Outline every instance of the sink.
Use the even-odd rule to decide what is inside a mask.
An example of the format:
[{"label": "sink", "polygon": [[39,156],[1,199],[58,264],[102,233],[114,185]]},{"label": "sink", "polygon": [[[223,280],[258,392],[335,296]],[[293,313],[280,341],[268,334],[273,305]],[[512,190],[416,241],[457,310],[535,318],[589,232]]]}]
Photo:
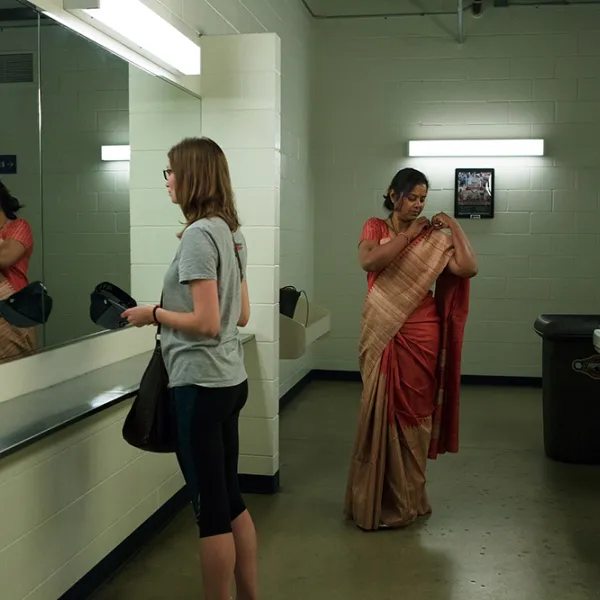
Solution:
[{"label": "sink", "polygon": [[593,341],[595,348],[598,353],[600,353],[600,329],[596,329],[593,334]]}]

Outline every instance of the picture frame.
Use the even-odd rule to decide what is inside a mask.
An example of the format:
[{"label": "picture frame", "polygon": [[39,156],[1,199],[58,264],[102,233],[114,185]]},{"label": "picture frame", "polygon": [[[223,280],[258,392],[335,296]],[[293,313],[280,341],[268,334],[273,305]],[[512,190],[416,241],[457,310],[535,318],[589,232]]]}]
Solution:
[{"label": "picture frame", "polygon": [[455,173],[455,187],[454,218],[481,219],[494,218],[495,180],[495,168],[456,168]]}]

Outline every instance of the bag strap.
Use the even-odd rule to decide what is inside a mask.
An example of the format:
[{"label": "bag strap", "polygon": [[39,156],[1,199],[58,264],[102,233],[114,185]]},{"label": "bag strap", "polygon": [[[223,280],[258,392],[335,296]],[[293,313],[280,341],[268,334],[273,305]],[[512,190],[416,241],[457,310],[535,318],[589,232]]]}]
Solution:
[{"label": "bag strap", "polygon": [[[156,341],[160,341],[161,331],[162,326],[159,321],[157,327],[157,331],[155,337]],[[161,297],[160,301],[159,306],[161,309],[163,306],[163,301],[164,293],[165,292],[161,293]]]},{"label": "bag strap", "polygon": [[240,273],[240,280],[243,281],[243,270],[240,256],[235,238],[232,231],[232,233],[233,245]]},{"label": "bag strap", "polygon": [[[243,280],[243,270],[241,260],[233,232],[232,233],[233,246],[237,261],[240,273],[240,279]],[[158,342],[160,339],[162,325],[158,322],[156,335],[155,337]],[[161,295],[159,306],[161,309],[163,306],[164,291]]]}]

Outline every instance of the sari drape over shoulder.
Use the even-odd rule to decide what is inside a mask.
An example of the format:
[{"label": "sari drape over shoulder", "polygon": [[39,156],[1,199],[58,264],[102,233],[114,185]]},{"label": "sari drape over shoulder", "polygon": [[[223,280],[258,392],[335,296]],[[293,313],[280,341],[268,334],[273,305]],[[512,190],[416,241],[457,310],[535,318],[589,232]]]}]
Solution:
[{"label": "sari drape over shoulder", "polygon": [[[454,252],[451,236],[441,231],[429,230],[416,239],[384,270],[369,280],[370,287],[363,309],[359,356],[360,369],[364,388],[346,495],[345,514],[365,530],[408,525],[418,517],[431,512],[425,489],[425,470],[427,458],[435,459],[439,454],[458,451],[458,415],[462,342],[468,309],[469,280],[453,276],[446,268]],[[435,297],[430,291],[435,283]],[[386,232],[388,227],[380,221]]]}]

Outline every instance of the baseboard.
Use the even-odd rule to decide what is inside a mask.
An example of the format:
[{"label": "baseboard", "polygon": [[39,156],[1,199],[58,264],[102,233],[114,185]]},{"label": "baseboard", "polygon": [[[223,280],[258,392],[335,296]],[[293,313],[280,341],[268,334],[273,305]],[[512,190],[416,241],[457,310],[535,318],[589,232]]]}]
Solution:
[{"label": "baseboard", "polygon": [[239,477],[240,488],[243,494],[275,494],[279,491],[280,483],[280,475],[279,471],[274,475],[270,476],[264,475],[240,474]]},{"label": "baseboard", "polygon": [[[460,377],[463,385],[499,386],[514,387],[529,387],[542,388],[542,377],[501,376],[473,375],[465,374]],[[310,375],[311,380],[340,381],[361,381],[360,373],[356,371],[313,370]]]},{"label": "baseboard", "polygon": [[461,380],[462,384],[467,385],[494,386],[517,387],[521,387],[542,388],[542,377],[510,376],[498,376],[476,375],[462,375]]},{"label": "baseboard", "polygon": [[359,371],[347,371],[325,370],[315,369],[310,373],[312,380],[327,381],[354,381],[361,382],[361,376]]}]

